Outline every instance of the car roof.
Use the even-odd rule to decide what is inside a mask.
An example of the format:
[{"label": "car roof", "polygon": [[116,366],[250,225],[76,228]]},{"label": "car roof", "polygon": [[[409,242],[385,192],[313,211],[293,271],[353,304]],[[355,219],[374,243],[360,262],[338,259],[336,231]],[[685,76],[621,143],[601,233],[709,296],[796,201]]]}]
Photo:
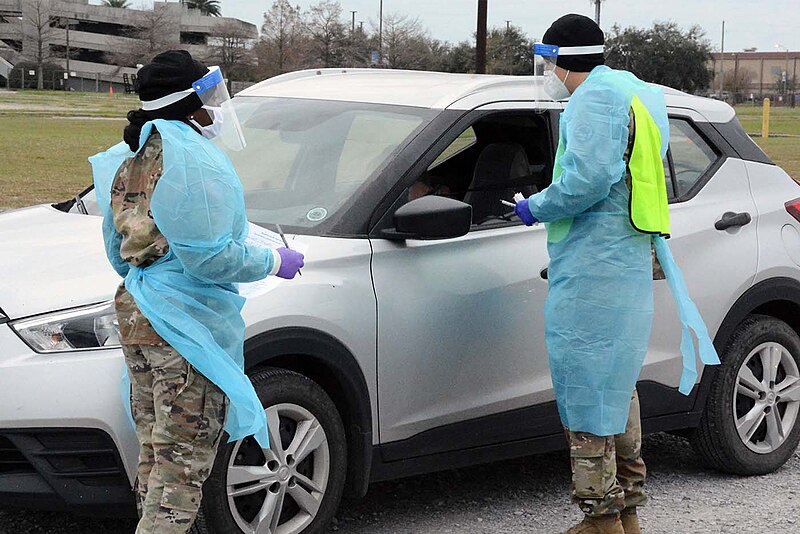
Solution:
[{"label": "car roof", "polygon": [[[510,101],[541,102],[543,108],[558,107],[544,92],[542,76],[521,76],[458,74],[424,71],[412,71],[388,69],[313,69],[288,73],[263,81],[240,92],[237,96],[276,97],[344,101],[440,109],[471,110],[481,106]],[[666,101],[668,106],[696,111],[704,119],[710,122],[729,122],[735,115],[734,109],[723,102],[691,95],[664,86]]]}]

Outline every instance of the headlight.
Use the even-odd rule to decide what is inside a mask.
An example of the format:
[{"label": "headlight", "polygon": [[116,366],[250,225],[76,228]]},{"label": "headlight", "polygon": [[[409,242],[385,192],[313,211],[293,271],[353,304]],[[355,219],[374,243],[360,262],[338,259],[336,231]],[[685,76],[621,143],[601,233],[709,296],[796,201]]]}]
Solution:
[{"label": "headlight", "polygon": [[117,319],[113,301],[101,304],[84,307],[68,311],[55,313],[14,322],[11,325],[24,341],[34,350],[41,353],[68,351],[116,347],[120,345]]}]

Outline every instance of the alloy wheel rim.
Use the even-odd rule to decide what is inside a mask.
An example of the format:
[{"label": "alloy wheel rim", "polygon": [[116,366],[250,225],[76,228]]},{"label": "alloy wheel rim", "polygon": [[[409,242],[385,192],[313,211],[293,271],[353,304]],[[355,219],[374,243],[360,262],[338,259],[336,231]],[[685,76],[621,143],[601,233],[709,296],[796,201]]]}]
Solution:
[{"label": "alloy wheel rim", "polygon": [[261,449],[251,437],[236,443],[230,457],[226,478],[226,490],[230,512],[242,532],[249,534],[296,534],[303,531],[316,517],[325,494],[330,472],[330,453],[326,434],[321,424],[313,414],[301,406],[289,403],[285,403],[266,408],[270,443],[270,449]]},{"label": "alloy wheel rim", "polygon": [[778,449],[786,440],[794,429],[800,410],[800,372],[796,361],[784,346],[775,342],[767,342],[756,347],[743,362],[737,374],[736,385],[733,394],[733,411],[734,423],[740,438],[747,448],[759,454],[769,454]]}]

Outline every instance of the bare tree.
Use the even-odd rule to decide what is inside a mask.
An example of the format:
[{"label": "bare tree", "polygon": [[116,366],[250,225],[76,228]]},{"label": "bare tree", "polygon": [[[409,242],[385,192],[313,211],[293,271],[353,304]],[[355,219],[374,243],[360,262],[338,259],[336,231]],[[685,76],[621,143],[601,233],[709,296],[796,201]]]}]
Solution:
[{"label": "bare tree", "polygon": [[342,21],[342,8],[339,2],[325,0],[311,7],[308,28],[311,38],[311,52],[315,60],[323,67],[337,67],[343,65],[346,44],[345,33],[345,25]]},{"label": "bare tree", "polygon": [[41,90],[44,86],[44,64],[51,56],[49,43],[52,33],[51,21],[53,21],[51,0],[27,0],[23,5],[23,18],[24,38],[35,47],[33,54],[37,72],[37,88]]},{"label": "bare tree", "polygon": [[288,0],[276,0],[268,12],[264,13],[264,22],[262,28],[262,37],[257,48],[260,63],[264,75],[272,76],[295,70],[300,67],[302,51],[306,44],[304,36],[304,24],[302,12],[299,6],[292,6]]},{"label": "bare tree", "polygon": [[358,27],[353,31],[349,31],[346,40],[345,50],[344,54],[345,58],[345,66],[352,67],[364,67],[368,65],[370,61],[370,51],[377,48],[377,44],[374,44],[369,34],[362,27]]},{"label": "bare tree", "polygon": [[[746,93],[752,90],[752,86],[756,78],[756,72],[749,68],[744,67],[742,68],[728,70],[726,67],[724,82],[724,88],[736,94],[741,93]],[[718,74],[714,80],[712,88],[716,93],[720,90],[720,78]],[[780,85],[782,90],[783,84],[781,79]]]},{"label": "bare tree", "polygon": [[217,25],[214,29],[214,36],[209,42],[212,53],[209,59],[214,59],[218,64],[225,75],[230,78],[240,75],[253,64],[253,39],[247,29],[242,25],[236,22],[231,21]]},{"label": "bare tree", "polygon": [[110,54],[117,65],[133,66],[146,63],[157,54],[170,49],[179,48],[180,43],[168,38],[177,34],[175,28],[178,23],[174,14],[167,9],[156,5],[153,9],[144,10],[138,19],[139,25],[126,36],[136,40]]},{"label": "bare tree", "polygon": [[395,13],[384,17],[383,26],[383,59],[386,66],[395,69],[405,69],[428,70],[433,66],[434,60],[431,48],[431,41],[418,18],[413,18]]}]

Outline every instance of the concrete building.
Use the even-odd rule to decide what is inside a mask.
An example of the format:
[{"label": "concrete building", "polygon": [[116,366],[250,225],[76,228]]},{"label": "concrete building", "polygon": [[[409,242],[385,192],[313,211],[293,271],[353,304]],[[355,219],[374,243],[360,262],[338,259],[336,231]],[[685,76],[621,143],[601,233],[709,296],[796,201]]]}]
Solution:
[{"label": "concrete building", "polygon": [[[36,63],[41,42],[43,55],[48,63],[57,65],[71,74],[67,82],[72,89],[96,85],[99,90],[101,83],[107,91],[108,84],[122,84],[124,75],[135,75],[137,65],[146,62],[154,53],[167,48],[184,48],[200,59],[209,59],[214,51],[211,45],[222,36],[235,35],[244,40],[257,38],[258,32],[255,25],[233,18],[204,16],[180,2],[155,2],[152,10],[114,8],[91,4],[86,0],[0,0],[0,77],[7,77],[11,67],[19,62]],[[58,88],[63,88],[64,72],[60,72]]]},{"label": "concrete building", "polygon": [[768,97],[775,103],[791,103],[800,98],[800,91],[797,85],[799,72],[800,52],[782,51],[760,52],[753,49],[737,52],[713,53],[709,66],[715,74],[712,93],[719,95],[722,69],[725,73],[723,91],[726,99],[740,102],[752,99],[759,100]]}]

